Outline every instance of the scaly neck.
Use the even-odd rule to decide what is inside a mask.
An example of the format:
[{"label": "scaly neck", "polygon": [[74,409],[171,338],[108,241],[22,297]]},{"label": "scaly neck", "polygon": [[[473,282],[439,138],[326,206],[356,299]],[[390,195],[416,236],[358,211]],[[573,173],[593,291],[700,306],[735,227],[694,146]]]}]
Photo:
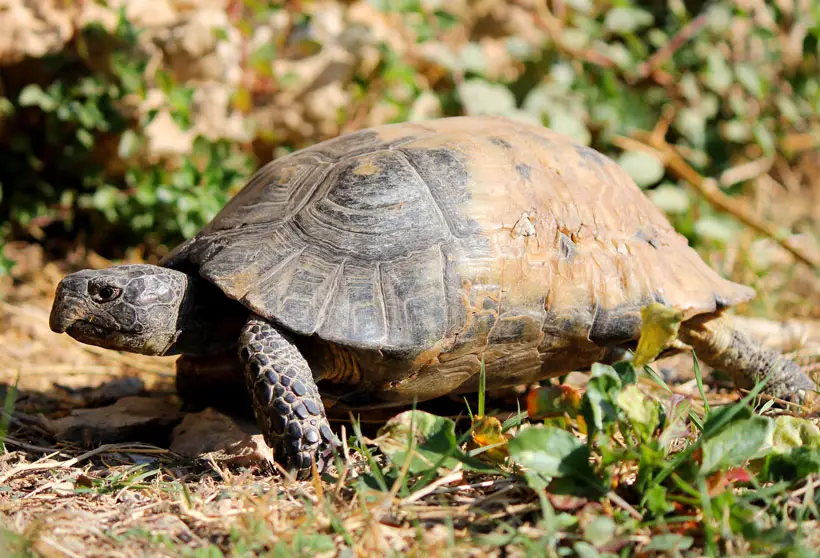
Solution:
[{"label": "scaly neck", "polygon": [[237,345],[240,329],[247,319],[249,312],[242,304],[230,299],[219,289],[203,279],[187,274],[188,280],[185,297],[177,322],[178,335],[174,344],[165,354],[170,355],[176,354],[209,355],[222,353],[234,349]]}]

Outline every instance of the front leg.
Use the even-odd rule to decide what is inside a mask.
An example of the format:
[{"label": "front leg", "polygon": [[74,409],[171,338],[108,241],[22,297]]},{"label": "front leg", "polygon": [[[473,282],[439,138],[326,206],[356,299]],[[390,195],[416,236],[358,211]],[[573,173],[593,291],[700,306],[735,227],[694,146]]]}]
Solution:
[{"label": "front leg", "polygon": [[292,465],[296,467],[300,477],[307,475],[314,460],[320,470],[324,468],[332,451],[339,443],[329,426],[315,380],[307,362],[298,349],[279,327],[254,314],[248,321],[241,331],[239,355],[243,365],[245,380],[252,398],[255,416],[268,444],[277,449],[283,448]]}]

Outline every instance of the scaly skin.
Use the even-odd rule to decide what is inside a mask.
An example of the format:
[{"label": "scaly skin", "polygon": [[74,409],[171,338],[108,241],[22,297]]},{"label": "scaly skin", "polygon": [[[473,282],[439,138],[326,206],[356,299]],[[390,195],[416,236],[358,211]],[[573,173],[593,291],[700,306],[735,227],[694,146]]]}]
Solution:
[{"label": "scaly skin", "polygon": [[333,449],[340,444],[329,427],[322,401],[311,370],[306,360],[285,333],[269,322],[257,316],[249,319],[240,336],[240,359],[244,365],[245,380],[254,402],[253,408],[266,440],[271,447],[284,447],[287,456],[301,474],[307,473],[315,456],[319,470],[324,468]]},{"label": "scaly skin", "polygon": [[[205,355],[216,363],[227,350],[237,351],[257,420],[269,444],[282,446],[301,477],[308,474],[313,460],[322,470],[338,441],[330,429],[312,372],[305,359],[284,333],[262,318],[251,315],[242,305],[230,300],[209,283],[181,272],[153,265],[124,265],[96,271],[86,270],[70,274],[59,283],[50,317],[52,331],[67,334],[81,342],[102,347],[151,355],[185,354],[190,356]],[[179,388],[199,396],[198,390],[182,381]],[[236,392],[222,391],[221,397],[230,397]]]},{"label": "scaly skin", "polygon": [[820,400],[816,392],[817,386],[801,369],[797,364],[778,353],[764,347],[738,328],[734,327],[730,318],[721,314],[698,316],[682,324],[679,333],[680,339],[694,348],[697,356],[714,368],[722,369],[731,374],[737,387],[747,389],[751,389],[772,371],[772,375],[763,392],[780,399],[806,405],[816,409]]}]

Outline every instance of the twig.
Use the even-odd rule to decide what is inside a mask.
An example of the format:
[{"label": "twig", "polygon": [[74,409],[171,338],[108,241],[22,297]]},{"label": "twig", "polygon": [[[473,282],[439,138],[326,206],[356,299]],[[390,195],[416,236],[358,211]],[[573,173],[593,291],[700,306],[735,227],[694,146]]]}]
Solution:
[{"label": "twig", "polygon": [[743,163],[728,169],[721,174],[719,181],[723,187],[729,187],[739,183],[759,178],[765,176],[773,167],[775,160],[774,156],[768,156]]},{"label": "twig", "polygon": [[[783,399],[763,393],[761,393],[756,396],[759,400],[764,401],[772,400],[782,406],[788,408],[793,408],[807,414],[812,413],[815,409],[807,405],[794,402]],[[737,388],[740,393],[745,396],[749,394],[751,390],[743,388]]]},{"label": "twig", "polygon": [[50,447],[41,446],[30,444],[17,440],[8,436],[3,439],[3,443],[7,444],[24,449],[29,451],[44,452],[49,453],[53,452],[58,451],[56,448]]},{"label": "twig", "polygon": [[45,536],[41,536],[40,539],[41,540],[48,545],[67,556],[70,558],[80,558],[80,555],[77,554],[60,545],[56,542],[50,538]]},{"label": "twig", "polygon": [[507,479],[494,479],[496,480],[491,480],[474,483],[460,485],[452,487],[445,487],[435,490],[432,494],[445,494],[459,492],[464,492],[476,489],[477,488],[485,488],[498,487],[504,485],[517,483],[517,480]]},{"label": "twig", "polygon": [[708,10],[691,21],[673,36],[669,42],[657,51],[647,60],[639,65],[637,70],[639,78],[645,78],[649,76],[654,72],[688,41],[704,27],[707,22]]},{"label": "twig", "polygon": [[797,490],[796,490],[789,495],[791,497],[797,497],[801,496],[811,490],[816,488],[820,488],[820,476],[809,480],[804,486]]},{"label": "twig", "polygon": [[635,519],[640,520],[642,519],[642,515],[633,507],[627,502],[614,492],[609,492],[607,496],[611,502],[625,511],[632,517]]},{"label": "twig", "polygon": [[[554,42],[558,49],[571,56],[571,58],[581,60],[599,67],[608,69],[616,68],[615,62],[609,57],[603,53],[590,48],[576,48],[567,44],[563,36],[563,22],[551,13],[545,3],[535,2],[535,10],[532,14],[533,22],[544,31],[546,31],[548,35]],[[514,0],[514,3],[518,5],[527,11],[529,7],[519,0]]]},{"label": "twig", "polygon": [[521,504],[506,506],[504,510],[482,517],[482,519],[492,520],[514,515],[520,515],[541,510],[541,503],[531,503],[529,504]]},{"label": "twig", "polygon": [[442,477],[423,488],[399,501],[400,505],[406,505],[417,501],[434,492],[441,487],[463,479],[463,473],[461,469],[461,465],[460,463],[456,470],[446,476]]},{"label": "twig", "polygon": [[675,147],[667,143],[665,139],[659,134],[642,132],[637,135],[648,143],[633,140],[624,142],[636,147],[644,151],[652,153],[659,157],[674,174],[688,183],[708,202],[717,210],[731,214],[744,224],[757,231],[768,236],[774,240],[801,262],[815,269],[820,271],[820,257],[809,252],[792,242],[787,231],[782,230],[760,218],[747,208],[742,202],[732,199],[721,191],[714,180],[702,176],[689,165],[678,152]]}]

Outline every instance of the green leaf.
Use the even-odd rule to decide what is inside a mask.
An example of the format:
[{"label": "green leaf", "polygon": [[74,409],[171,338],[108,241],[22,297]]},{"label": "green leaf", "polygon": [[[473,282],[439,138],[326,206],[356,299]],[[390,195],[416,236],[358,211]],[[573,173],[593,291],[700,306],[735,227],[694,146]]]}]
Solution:
[{"label": "green leaf", "polygon": [[622,386],[625,386],[637,383],[638,377],[637,372],[633,363],[631,360],[622,360],[614,363],[612,366],[621,381]]},{"label": "green leaf", "polygon": [[628,151],[620,155],[617,162],[632,178],[640,187],[645,188],[655,184],[661,180],[665,173],[665,167],[662,161],[657,157],[649,153],[641,151]]},{"label": "green leaf", "polygon": [[17,262],[14,260],[8,257],[0,251],[0,275],[9,275]]},{"label": "green leaf", "polygon": [[760,121],[756,121],[752,127],[752,132],[755,139],[758,144],[763,150],[765,155],[770,156],[774,155],[776,151],[776,141],[772,132],[768,129],[764,123]]},{"label": "green leaf", "polygon": [[593,519],[584,529],[584,537],[588,542],[597,547],[601,547],[610,541],[615,536],[616,526],[613,520],[606,516],[600,516]]},{"label": "green leaf", "polygon": [[717,433],[709,437],[703,444],[703,458],[700,470],[702,474],[708,474],[719,469],[738,466],[755,457],[771,436],[774,428],[774,423],[771,419],[760,416],[751,416],[753,417],[733,421]]},{"label": "green leaf", "polygon": [[15,110],[14,104],[6,97],[0,96],[0,119],[10,116],[14,114]]},{"label": "green leaf", "polygon": [[29,84],[22,89],[18,98],[18,102],[20,106],[36,106],[46,112],[54,111],[59,105],[58,101],[53,98],[38,85],[34,84]]},{"label": "green leaf", "polygon": [[671,214],[682,214],[689,210],[690,204],[690,199],[685,190],[669,183],[664,183],[648,192],[649,197],[654,204],[664,211]]},{"label": "green leaf", "polygon": [[674,505],[667,500],[667,490],[663,485],[655,484],[646,491],[645,497],[646,505],[650,512],[655,516],[662,516],[674,510]]},{"label": "green leaf", "polygon": [[510,455],[515,462],[524,467],[549,478],[555,478],[569,476],[594,481],[594,474],[588,461],[589,457],[589,450],[581,441],[569,432],[552,426],[531,426],[522,429],[517,435],[508,442],[508,448]]},{"label": "green leaf", "polygon": [[528,59],[537,53],[536,49],[529,43],[520,37],[514,36],[504,38],[505,49],[510,56],[517,60],[524,60]]},{"label": "green leaf", "polygon": [[464,70],[482,74],[486,72],[487,66],[486,56],[484,50],[479,43],[472,42],[468,42],[461,50],[458,55],[460,62],[460,67]]},{"label": "green leaf", "polygon": [[785,415],[780,415],[775,420],[775,424],[772,436],[772,450],[779,453],[785,453],[799,447],[805,447],[820,450],[820,428],[808,420],[804,418]]},{"label": "green leaf", "polygon": [[694,225],[694,231],[700,236],[706,239],[726,243],[730,242],[737,232],[737,226],[727,218],[715,216],[704,216],[697,220]]},{"label": "green leaf", "polygon": [[735,66],[735,73],[738,80],[743,87],[757,99],[762,99],[767,93],[767,88],[757,69],[752,65],[744,63],[740,63]]},{"label": "green leaf", "polygon": [[592,0],[567,0],[566,4],[574,10],[578,12],[586,14],[591,12],[593,8],[594,4]]},{"label": "green leaf", "polygon": [[501,114],[515,110],[516,106],[515,98],[512,92],[503,85],[491,83],[481,79],[467,79],[458,88],[459,97],[468,114]]},{"label": "green leaf", "polygon": [[591,437],[598,431],[603,431],[607,425],[615,423],[618,418],[615,399],[622,384],[619,376],[613,367],[599,363],[594,363],[590,370],[591,377],[587,384],[587,388],[581,403],[581,412],[587,425],[588,433]]},{"label": "green leaf", "polygon": [[86,129],[81,128],[76,130],[76,137],[78,141],[81,145],[87,149],[91,149],[94,144],[94,136]]},{"label": "green leaf", "polygon": [[705,84],[717,93],[724,93],[732,85],[732,72],[731,68],[725,59],[725,56],[717,50],[710,53],[707,59],[707,64],[704,77]]},{"label": "green leaf", "polygon": [[658,405],[653,401],[644,395],[638,387],[633,384],[624,388],[618,393],[617,400],[618,405],[625,413],[636,428],[642,435],[645,441],[649,439],[652,433],[659,424],[659,412]]},{"label": "green leaf", "polygon": [[139,147],[141,140],[140,136],[132,130],[128,129],[121,136],[118,147],[118,154],[120,158],[127,159],[133,155]]},{"label": "green leaf", "polygon": [[578,541],[573,544],[573,549],[576,553],[579,558],[598,558],[601,556],[595,548],[595,547],[583,541]]},{"label": "green leaf", "polygon": [[741,143],[748,141],[752,136],[751,127],[749,123],[735,118],[724,123],[721,129],[723,136],[726,139],[732,142]]},{"label": "green leaf", "polygon": [[685,136],[688,140],[698,147],[702,146],[705,142],[706,138],[706,130],[707,124],[705,115],[693,108],[684,108],[678,112],[675,122],[675,125],[679,132]]},{"label": "green leaf", "polygon": [[414,452],[409,471],[414,474],[429,470],[441,461],[442,467],[451,467],[457,465],[458,459],[449,456],[458,454],[455,432],[455,424],[452,420],[422,411],[412,410],[401,413],[387,422],[379,431],[374,443],[398,467],[402,467],[406,461],[412,446],[415,446]]},{"label": "green leaf", "polygon": [[668,533],[662,533],[653,535],[649,544],[642,548],[646,551],[671,552],[689,549],[693,543],[693,538],[686,536]]},{"label": "green leaf", "polygon": [[549,114],[549,128],[559,133],[566,135],[582,145],[589,145],[592,138],[589,130],[585,123],[580,117],[562,111]]},{"label": "green leaf", "polygon": [[653,19],[652,15],[648,12],[639,8],[628,6],[621,6],[608,9],[604,22],[605,29],[621,34],[632,33],[652,23]]}]

